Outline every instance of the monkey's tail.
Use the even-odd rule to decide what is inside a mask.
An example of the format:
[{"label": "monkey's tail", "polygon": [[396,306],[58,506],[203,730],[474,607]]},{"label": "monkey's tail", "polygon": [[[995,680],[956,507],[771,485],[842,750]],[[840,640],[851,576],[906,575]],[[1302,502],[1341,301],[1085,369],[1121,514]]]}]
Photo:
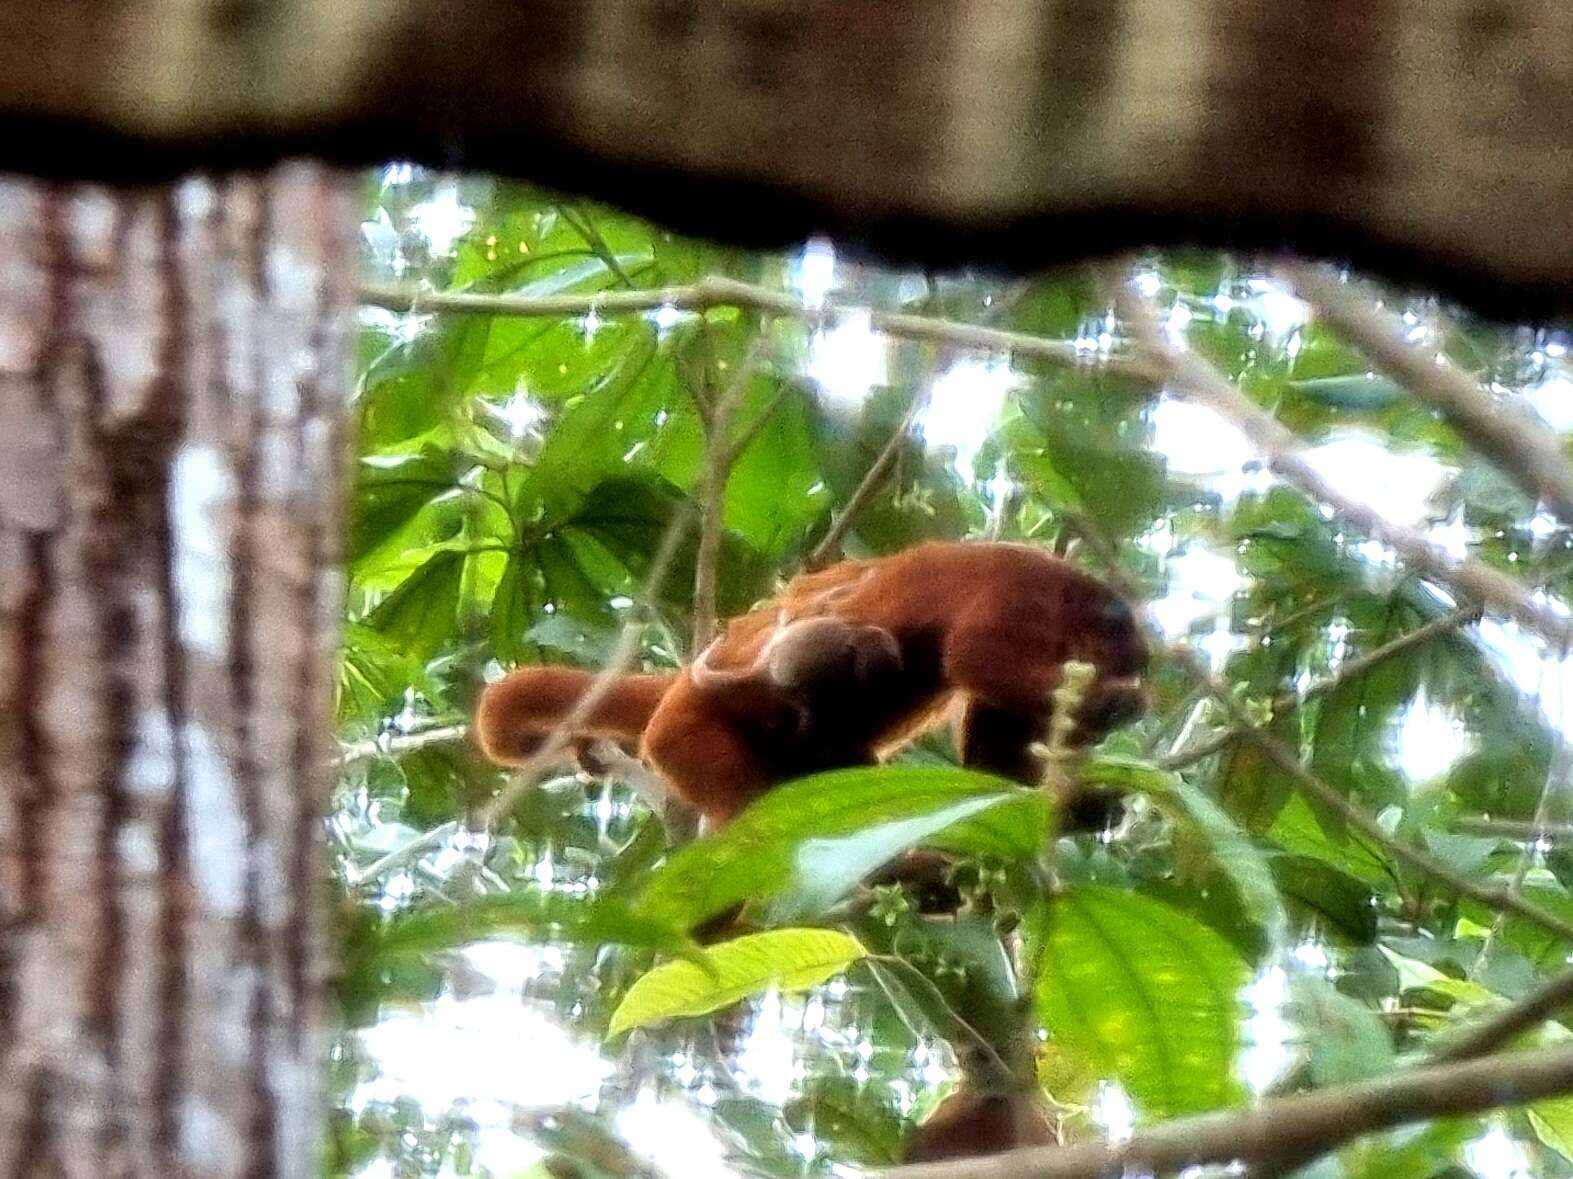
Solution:
[{"label": "monkey's tail", "polygon": [[[486,687],[477,704],[473,732],[480,749],[491,760],[503,765],[523,763],[541,739],[571,715],[596,679],[596,673],[576,668],[542,666],[521,668]],[[570,735],[576,737],[603,737],[636,744],[667,691],[679,677],[679,672],[626,674],[618,677]]]}]

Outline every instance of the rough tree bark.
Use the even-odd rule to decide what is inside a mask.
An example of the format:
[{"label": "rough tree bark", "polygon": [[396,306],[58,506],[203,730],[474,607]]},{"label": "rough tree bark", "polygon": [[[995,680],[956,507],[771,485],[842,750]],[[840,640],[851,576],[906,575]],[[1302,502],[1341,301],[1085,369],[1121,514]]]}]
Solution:
[{"label": "rough tree bark", "polygon": [[355,267],[355,182],[319,168],[296,165],[266,173],[123,191],[0,180],[0,1176],[314,1175],[322,992],[319,819],[327,783],[331,660],[340,612],[337,554]]}]

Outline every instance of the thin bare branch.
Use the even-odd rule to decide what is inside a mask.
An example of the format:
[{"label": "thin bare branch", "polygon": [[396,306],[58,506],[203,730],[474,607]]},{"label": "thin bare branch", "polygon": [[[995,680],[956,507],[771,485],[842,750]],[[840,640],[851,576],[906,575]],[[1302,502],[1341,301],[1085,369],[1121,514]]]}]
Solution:
[{"label": "thin bare branch", "polygon": [[1281,268],[1301,295],[1323,319],[1351,341],[1376,366],[1402,385],[1412,396],[1437,410],[1468,444],[1488,458],[1534,498],[1545,502],[1564,523],[1573,524],[1573,470],[1556,437],[1510,406],[1501,406],[1468,374],[1444,360],[1434,348],[1409,343],[1403,321],[1323,266],[1292,264]]},{"label": "thin bare branch", "polygon": [[[1479,607],[1471,605],[1453,610],[1366,653],[1342,663],[1335,672],[1312,683],[1301,693],[1283,693],[1272,701],[1272,711],[1275,716],[1297,705],[1303,704],[1350,682],[1391,658],[1479,620],[1481,615]],[[1166,756],[1159,763],[1164,769],[1177,770],[1196,763],[1226,747],[1244,734],[1237,728],[1230,728],[1192,747]]]},{"label": "thin bare branch", "polygon": [[648,312],[667,307],[698,313],[721,307],[746,308],[819,326],[833,326],[849,318],[864,319],[872,330],[904,339],[941,343],[985,352],[1008,354],[1058,365],[1085,369],[1147,383],[1161,379],[1161,370],[1141,356],[1089,354],[1073,342],[907,313],[833,304],[809,306],[793,294],[720,277],[710,277],[695,283],[662,288],[544,296],[494,295],[455,292],[439,293],[376,285],[361,288],[361,304],[404,313],[449,313],[539,317],[564,317]]},{"label": "thin bare branch", "polygon": [[1244,736],[1244,730],[1237,727],[1229,727],[1196,744],[1169,754],[1159,759],[1157,764],[1162,768],[1172,772],[1187,768],[1204,760],[1223,750]]},{"label": "thin bare branch", "polygon": [[376,738],[344,745],[340,753],[340,765],[347,766],[377,757],[395,757],[431,746],[455,743],[464,740],[468,734],[468,724],[438,726],[412,733],[399,735],[383,734]]},{"label": "thin bare branch", "polygon": [[893,1168],[880,1173],[887,1179],[1101,1179],[1113,1175],[1168,1175],[1192,1167],[1243,1162],[1256,1171],[1288,1158],[1316,1158],[1364,1135],[1420,1121],[1478,1113],[1573,1092],[1573,1046],[1402,1071],[1370,1081],[1272,1099],[1240,1112],[1171,1121],[1121,1142],[1095,1141],[1065,1146],[1027,1147],[988,1156]]},{"label": "thin bare branch", "polygon": [[740,406],[748,385],[757,371],[768,347],[768,339],[762,335],[756,338],[731,380],[704,415],[706,439],[706,467],[700,506],[700,533],[696,559],[692,643],[691,651],[696,654],[713,638],[716,622],[717,569],[722,540],[725,490],[737,452],[730,438],[732,422]]},{"label": "thin bare branch", "polygon": [[[1430,1059],[1431,1064],[1440,1066],[1483,1057],[1550,1018],[1573,999],[1573,970],[1567,970],[1553,977],[1521,1000],[1504,1008],[1461,1035],[1447,1042]],[[1250,1179],[1275,1179],[1296,1172],[1326,1150],[1315,1144],[1309,1144],[1298,1152],[1284,1154],[1250,1170]]]},{"label": "thin bare branch", "polygon": [[1510,911],[1561,937],[1573,939],[1573,924],[1511,891],[1482,885],[1460,874],[1436,858],[1393,837],[1377,821],[1304,766],[1294,752],[1274,735],[1254,726],[1243,705],[1234,698],[1227,685],[1217,679],[1202,659],[1188,647],[1172,646],[1167,653],[1200,682],[1204,682],[1245,738],[1253,743],[1267,760],[1294,782],[1301,791],[1335,813],[1394,858],[1427,875],[1455,894],[1476,900],[1495,911]]},{"label": "thin bare branch", "polygon": [[1301,439],[1238,390],[1201,355],[1172,347],[1159,327],[1152,304],[1123,279],[1110,283],[1117,310],[1131,334],[1137,348],[1166,365],[1165,388],[1175,395],[1210,408],[1238,427],[1264,454],[1274,470],[1299,485],[1312,498],[1327,505],[1358,528],[1395,551],[1419,571],[1456,591],[1459,597],[1500,607],[1531,629],[1559,645],[1573,644],[1573,620],[1534,598],[1522,584],[1474,559],[1457,560],[1418,530],[1389,521],[1368,504],[1349,497],[1313,467],[1301,451]]},{"label": "thin bare branch", "polygon": [[1532,820],[1491,819],[1465,816],[1457,819],[1451,824],[1454,830],[1467,834],[1498,837],[1531,843],[1543,840],[1552,843],[1564,843],[1573,842],[1573,823],[1538,823]]},{"label": "thin bare branch", "polygon": [[364,887],[378,880],[387,873],[413,862],[438,846],[458,831],[460,824],[456,821],[449,821],[415,837],[400,847],[389,852],[363,869],[353,873],[350,883],[354,887]]},{"label": "thin bare branch", "polygon": [[1573,969],[1567,969],[1549,978],[1528,995],[1495,1013],[1464,1033],[1448,1041],[1431,1056],[1432,1061],[1439,1064],[1477,1058],[1493,1052],[1519,1035],[1532,1029],[1552,1018],[1559,1011],[1573,1002]]},{"label": "thin bare branch", "polygon": [[[536,785],[542,772],[557,762],[574,734],[610,691],[637,654],[645,624],[642,618],[625,626],[611,655],[589,687],[541,745],[515,773],[508,784],[482,813],[482,826],[489,830],[511,811],[525,793]],[[642,605],[653,599],[666,575],[690,520],[691,512],[684,507],[675,514],[654,556],[646,578]]]},{"label": "thin bare branch", "polygon": [[1331,691],[1361,676],[1388,659],[1480,621],[1482,614],[1480,606],[1471,604],[1459,607],[1430,621],[1411,631],[1341,664],[1334,673],[1310,684],[1297,698],[1291,696],[1284,699],[1285,703],[1304,702]]},{"label": "thin bare branch", "polygon": [[816,571],[840,558],[842,540],[893,469],[903,443],[925,401],[920,393],[914,399],[882,450],[868,470],[829,529],[804,562],[805,570]]},{"label": "thin bare branch", "polygon": [[[1477,900],[1494,911],[1514,913],[1561,937],[1573,939],[1573,923],[1524,899],[1515,891],[1489,887],[1467,878],[1434,857],[1393,837],[1374,819],[1302,764],[1296,754],[1274,735],[1255,725],[1247,710],[1196,651],[1184,644],[1167,644],[1163,636],[1155,632],[1149,635],[1154,651],[1161,652],[1185,670],[1195,682],[1204,685],[1230,719],[1239,736],[1253,743],[1266,759],[1289,778],[1305,794],[1335,813],[1393,858],[1430,877],[1453,894]],[[1081,515],[1075,516],[1078,529],[1106,566],[1106,574],[1120,592],[1134,602],[1142,599],[1142,590],[1121,567],[1116,549],[1093,521]]]}]

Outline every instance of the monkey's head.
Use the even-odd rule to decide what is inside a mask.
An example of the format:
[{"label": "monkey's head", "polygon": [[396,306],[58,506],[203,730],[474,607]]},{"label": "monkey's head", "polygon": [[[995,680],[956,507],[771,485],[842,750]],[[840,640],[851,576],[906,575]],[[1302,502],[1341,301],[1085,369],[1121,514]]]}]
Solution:
[{"label": "monkey's head", "polygon": [[1072,740],[1075,745],[1093,745],[1113,729],[1136,720],[1147,710],[1148,702],[1144,681],[1150,658],[1149,648],[1132,607],[1102,582],[1089,578],[1091,592],[1080,598],[1070,644],[1071,658],[1092,664],[1098,673],[1082,702]]}]

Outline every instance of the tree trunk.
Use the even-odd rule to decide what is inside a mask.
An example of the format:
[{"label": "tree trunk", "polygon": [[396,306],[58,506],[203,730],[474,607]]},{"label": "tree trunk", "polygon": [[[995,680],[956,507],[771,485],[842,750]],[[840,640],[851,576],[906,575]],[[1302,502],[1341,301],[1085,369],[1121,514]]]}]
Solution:
[{"label": "tree trunk", "polygon": [[315,1175],[323,967],[319,820],[330,771],[328,709],[340,604],[337,556],[356,253],[354,180],[313,167],[287,166],[270,173],[123,191],[0,180],[0,1176]]}]

